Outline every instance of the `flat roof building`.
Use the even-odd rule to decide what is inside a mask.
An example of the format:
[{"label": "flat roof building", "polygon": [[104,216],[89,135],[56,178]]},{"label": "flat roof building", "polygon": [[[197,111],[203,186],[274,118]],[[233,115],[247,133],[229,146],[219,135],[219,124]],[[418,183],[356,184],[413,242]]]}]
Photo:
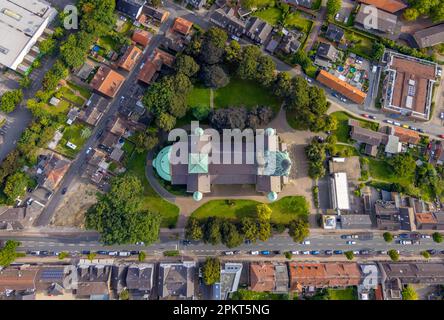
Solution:
[{"label": "flat roof building", "polygon": [[332,208],[342,210],[350,210],[350,205],[347,175],[345,172],[341,172],[337,173],[334,173],[331,178],[331,189],[330,187],[331,194]]},{"label": "flat roof building", "polygon": [[48,25],[57,13],[49,4],[41,0],[0,0],[0,64],[13,70],[17,70],[25,57],[36,43]]},{"label": "flat roof building", "polygon": [[433,86],[436,81],[437,71],[437,64],[432,62],[400,54],[388,50],[384,55],[386,66],[385,70],[386,74],[384,81],[383,92],[383,111],[389,112],[393,112],[407,116],[417,120],[427,121],[430,117]]}]

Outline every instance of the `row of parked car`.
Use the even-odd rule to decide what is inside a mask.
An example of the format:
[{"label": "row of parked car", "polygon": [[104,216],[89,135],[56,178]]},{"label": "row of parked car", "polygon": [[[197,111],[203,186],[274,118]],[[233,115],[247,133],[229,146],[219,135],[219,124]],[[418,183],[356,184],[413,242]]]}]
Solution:
[{"label": "row of parked car", "polygon": [[[69,255],[73,257],[81,255],[87,255],[93,253],[100,255],[112,256],[127,257],[128,257],[132,255],[138,255],[140,251],[102,251],[104,250],[93,252],[94,251],[84,250],[82,251],[72,251],[68,253]],[[27,255],[40,256],[58,256],[62,253],[61,252],[53,251],[27,251],[26,253]]]}]

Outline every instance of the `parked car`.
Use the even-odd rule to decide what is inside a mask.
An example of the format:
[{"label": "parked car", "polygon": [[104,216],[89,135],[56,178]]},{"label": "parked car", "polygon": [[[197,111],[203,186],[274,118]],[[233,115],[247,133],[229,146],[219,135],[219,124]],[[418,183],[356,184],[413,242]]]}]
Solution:
[{"label": "parked car", "polygon": [[141,241],[134,243],[138,246],[145,246],[145,243]]},{"label": "parked car", "polygon": [[88,250],[84,250],[80,252],[82,253],[80,254],[84,255],[88,255],[92,252]]},{"label": "parked car", "polygon": [[109,252],[107,251],[97,251],[97,254],[100,255],[109,255]]},{"label": "parked car", "polygon": [[270,251],[266,250],[264,250],[259,253],[262,255],[270,255]]},{"label": "parked car", "polygon": [[298,255],[301,253],[298,251],[291,251],[291,254],[294,255]]},{"label": "parked car", "polygon": [[320,251],[316,250],[310,252],[312,256],[313,255],[319,255],[320,253]]},{"label": "parked car", "polygon": [[309,245],[312,243],[308,240],[305,240],[301,243],[304,245]]},{"label": "parked car", "polygon": [[259,251],[251,251],[251,255],[259,255]]},{"label": "parked car", "polygon": [[279,250],[275,250],[274,249],[273,254],[278,255],[282,254],[281,253],[281,251]]},{"label": "parked car", "polygon": [[444,112],[441,112],[439,117],[441,117],[439,118],[444,120]]},{"label": "parked car", "polygon": [[352,245],[356,244],[356,241],[347,241],[346,244],[348,245]]},{"label": "parked car", "polygon": [[182,244],[185,246],[192,244],[191,243],[191,241],[189,240],[184,239],[186,240],[182,240]]},{"label": "parked car", "polygon": [[335,250],[332,252],[336,255],[343,254],[343,250]]},{"label": "parked car", "polygon": [[387,251],[383,250],[380,250],[376,253],[380,254],[384,254],[383,255],[387,254]]},{"label": "parked car", "polygon": [[120,251],[118,255],[122,257],[127,257],[131,255],[131,253],[126,251],[122,251],[121,253]]},{"label": "parked car", "polygon": [[431,255],[436,255],[438,253],[437,250],[433,249],[430,249],[426,251]]},{"label": "parked car", "polygon": [[426,234],[422,234],[421,237],[421,238],[426,239],[431,239],[431,236]]},{"label": "parked car", "polygon": [[399,240],[399,244],[405,245],[409,245],[413,243],[412,242],[411,240]]},{"label": "parked car", "polygon": [[341,235],[341,239],[352,239],[352,236],[350,235]]},{"label": "parked car", "polygon": [[444,139],[444,134],[439,134],[441,135],[438,135],[439,138]]},{"label": "parked car", "polygon": [[225,251],[224,254],[227,255],[234,255],[234,252],[232,251]]},{"label": "parked car", "polygon": [[87,156],[92,150],[92,149],[93,148],[89,147],[86,152]]},{"label": "parked car", "polygon": [[358,250],[354,250],[352,251],[354,255],[360,255],[360,251]]},{"label": "parked car", "polygon": [[117,256],[118,254],[118,252],[116,251],[112,251],[107,254],[110,256]]},{"label": "parked car", "polygon": [[66,187],[62,189],[61,194],[64,195],[65,195],[67,191],[67,187]]},{"label": "parked car", "polygon": [[333,250],[325,250],[324,254],[325,253],[327,255],[332,255],[333,254]]},{"label": "parked car", "polygon": [[364,249],[360,251],[360,254],[363,255],[369,255],[370,254],[370,250],[366,249]]},{"label": "parked car", "polygon": [[360,115],[366,118],[367,118],[371,117],[367,114],[362,114]]},{"label": "parked car", "polygon": [[402,127],[408,129],[409,129],[409,126],[405,124],[403,124]]},{"label": "parked car", "polygon": [[139,255],[140,251],[136,250],[132,250],[134,251],[130,251],[131,255]]},{"label": "parked car", "polygon": [[422,128],[418,128],[418,130],[419,132],[424,133],[425,132]]},{"label": "parked car", "polygon": [[376,117],[372,115],[369,115],[370,120],[371,119],[376,120]]},{"label": "parked car", "polygon": [[385,118],[384,122],[391,124],[395,123],[391,120],[387,119],[386,119]]},{"label": "parked car", "polygon": [[310,251],[302,251],[303,256],[304,255],[306,255],[310,254]]},{"label": "parked car", "polygon": [[397,122],[394,122],[392,123],[396,126],[399,126],[400,128],[401,124],[402,123]]}]

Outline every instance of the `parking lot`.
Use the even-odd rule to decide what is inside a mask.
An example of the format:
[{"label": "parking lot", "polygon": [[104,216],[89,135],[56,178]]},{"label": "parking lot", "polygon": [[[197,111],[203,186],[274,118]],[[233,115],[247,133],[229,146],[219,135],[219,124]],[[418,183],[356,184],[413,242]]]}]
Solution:
[{"label": "parking lot", "polygon": [[2,72],[4,73],[0,73],[0,96],[2,96],[5,92],[17,89],[19,88],[18,77],[19,76],[16,76],[10,72]]}]

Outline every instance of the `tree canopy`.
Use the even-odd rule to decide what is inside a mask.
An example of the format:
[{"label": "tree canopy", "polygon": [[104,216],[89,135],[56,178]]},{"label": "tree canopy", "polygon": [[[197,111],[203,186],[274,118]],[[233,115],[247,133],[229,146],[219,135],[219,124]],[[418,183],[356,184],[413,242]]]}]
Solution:
[{"label": "tree canopy", "polygon": [[202,271],[203,278],[206,285],[212,285],[220,281],[220,262],[218,258],[207,258],[203,266]]},{"label": "tree canopy", "polygon": [[413,289],[412,285],[409,284],[405,286],[402,291],[402,296],[403,300],[418,300],[418,295],[414,288]]},{"label": "tree canopy", "polygon": [[15,110],[15,109],[22,100],[23,98],[23,94],[22,90],[18,89],[18,90],[6,91],[0,99],[0,110],[6,113],[9,113]]}]

